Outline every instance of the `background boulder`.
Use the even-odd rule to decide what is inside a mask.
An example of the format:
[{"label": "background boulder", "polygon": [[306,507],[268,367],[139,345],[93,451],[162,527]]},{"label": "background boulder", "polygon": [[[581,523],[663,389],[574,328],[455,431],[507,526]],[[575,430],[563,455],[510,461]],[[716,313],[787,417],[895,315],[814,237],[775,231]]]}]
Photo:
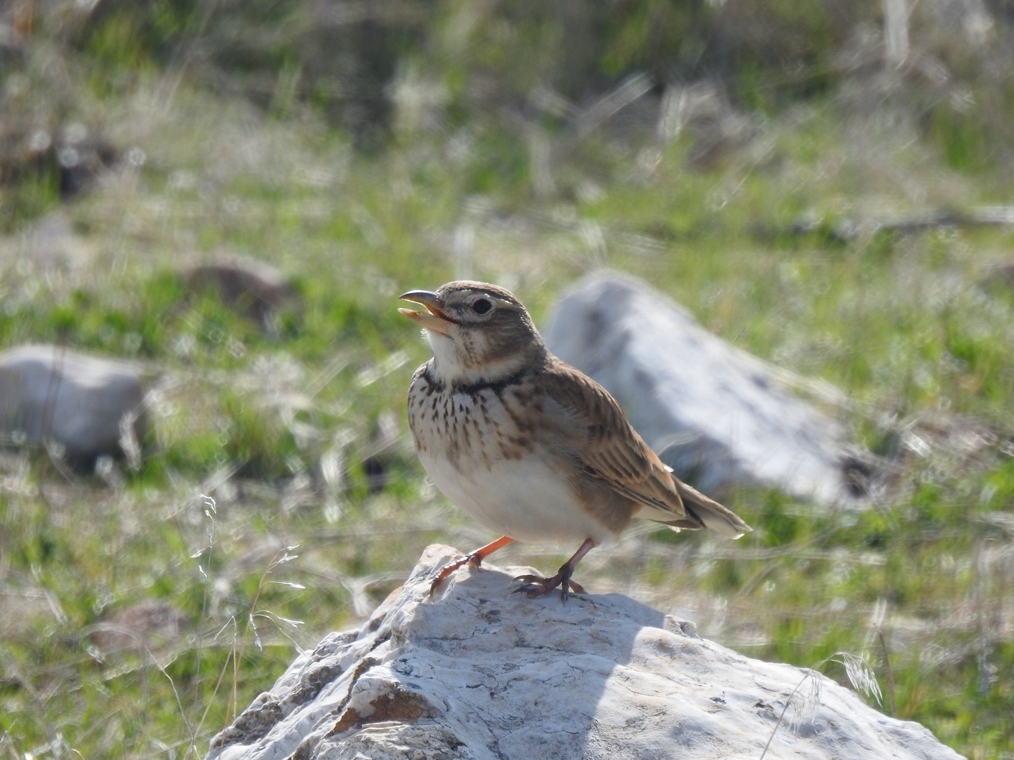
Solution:
[{"label": "background boulder", "polygon": [[620,402],[634,427],[678,474],[706,493],[730,485],[777,487],[794,496],[828,504],[852,501],[864,488],[855,476],[859,464],[847,453],[844,433],[834,419],[786,390],[776,369],[706,330],[684,308],[633,278],[610,272],[596,272],[583,279],[560,299],[549,319],[545,337],[552,351],[602,384]]},{"label": "background boulder", "polygon": [[299,296],[292,283],[279,269],[267,262],[240,256],[223,255],[208,263],[195,265],[183,271],[180,277],[188,291],[200,293],[214,293],[224,305],[256,323],[266,332],[276,332],[279,316],[286,311],[299,311]]},{"label": "background boulder", "polygon": [[6,443],[36,445],[55,443],[62,447],[65,459],[76,467],[89,468],[102,455],[126,455],[131,458],[140,456],[140,445],[147,431],[147,416],[143,406],[144,390],[139,375],[125,363],[84,355],[59,346],[47,345],[27,345],[0,352],[0,433]]}]

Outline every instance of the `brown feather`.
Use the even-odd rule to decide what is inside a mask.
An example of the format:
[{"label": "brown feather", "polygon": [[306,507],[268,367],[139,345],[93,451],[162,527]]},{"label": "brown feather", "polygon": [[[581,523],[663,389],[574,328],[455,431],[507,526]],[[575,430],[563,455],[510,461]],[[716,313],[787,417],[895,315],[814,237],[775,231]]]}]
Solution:
[{"label": "brown feather", "polygon": [[618,403],[601,385],[551,354],[539,374],[547,397],[552,403],[547,405],[548,416],[556,422],[554,428],[558,435],[564,436],[580,460],[587,474],[604,481],[616,492],[647,508],[640,516],[679,529],[711,528],[729,537],[737,537],[751,529],[730,510],[679,480],[631,426]]}]

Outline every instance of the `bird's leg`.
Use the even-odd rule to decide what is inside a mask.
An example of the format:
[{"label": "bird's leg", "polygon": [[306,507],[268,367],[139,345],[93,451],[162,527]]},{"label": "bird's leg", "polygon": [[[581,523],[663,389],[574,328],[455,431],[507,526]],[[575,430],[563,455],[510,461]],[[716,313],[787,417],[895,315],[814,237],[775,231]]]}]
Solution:
[{"label": "bird's leg", "polygon": [[524,575],[513,579],[524,583],[516,590],[531,598],[547,594],[556,588],[560,587],[561,600],[565,602],[571,592],[581,594],[586,593],[582,586],[571,580],[572,575],[578,562],[593,548],[599,545],[593,539],[587,538],[571,558],[561,566],[557,574],[550,578],[545,578],[535,575]]},{"label": "bird's leg", "polygon": [[443,566],[432,583],[430,589],[430,596],[432,596],[447,577],[455,571],[466,564],[472,567],[478,568],[484,559],[498,550],[516,540],[508,536],[502,537],[466,555]]}]

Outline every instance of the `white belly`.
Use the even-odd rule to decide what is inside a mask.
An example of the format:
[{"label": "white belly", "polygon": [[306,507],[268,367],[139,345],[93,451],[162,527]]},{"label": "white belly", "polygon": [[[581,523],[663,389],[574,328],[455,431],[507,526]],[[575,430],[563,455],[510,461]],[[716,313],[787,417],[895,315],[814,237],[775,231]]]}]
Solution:
[{"label": "white belly", "polygon": [[429,456],[426,452],[419,452],[419,457],[435,486],[457,506],[483,525],[499,533],[523,541],[582,541],[588,537],[601,544],[610,542],[616,537],[606,527],[586,512],[576,500],[564,476],[554,471],[538,458],[495,461],[490,468],[478,467],[469,472],[459,472],[445,458]]},{"label": "white belly", "polygon": [[542,542],[582,542],[589,537],[599,543],[611,542],[615,537],[612,530],[595,518],[578,502],[565,473],[559,471],[565,460],[548,456],[549,443],[531,423],[531,414],[539,414],[541,399],[519,386],[447,393],[429,381],[422,367],[415,375],[409,397],[409,419],[420,460],[433,483],[454,504],[487,528],[522,541]]}]

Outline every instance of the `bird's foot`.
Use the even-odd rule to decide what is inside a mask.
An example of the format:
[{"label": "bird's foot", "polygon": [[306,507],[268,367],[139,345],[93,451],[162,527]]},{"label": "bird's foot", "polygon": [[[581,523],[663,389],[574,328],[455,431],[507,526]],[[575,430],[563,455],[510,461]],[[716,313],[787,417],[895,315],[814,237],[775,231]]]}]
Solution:
[{"label": "bird's foot", "polygon": [[508,536],[502,536],[496,540],[442,567],[429,587],[431,599],[445,579],[458,569],[466,564],[474,568],[479,568],[484,558],[515,540]]},{"label": "bird's foot", "polygon": [[546,595],[558,587],[560,588],[561,601],[566,602],[571,593],[582,594],[586,593],[585,589],[579,584],[571,580],[573,569],[569,562],[562,566],[557,574],[549,578],[545,578],[532,574],[519,576],[513,579],[524,584],[516,589],[514,593],[522,593],[531,598]]},{"label": "bird's foot", "polygon": [[447,578],[457,570],[466,565],[473,568],[480,568],[483,557],[476,551],[448,563],[441,568],[431,584],[429,594],[431,598]]}]

